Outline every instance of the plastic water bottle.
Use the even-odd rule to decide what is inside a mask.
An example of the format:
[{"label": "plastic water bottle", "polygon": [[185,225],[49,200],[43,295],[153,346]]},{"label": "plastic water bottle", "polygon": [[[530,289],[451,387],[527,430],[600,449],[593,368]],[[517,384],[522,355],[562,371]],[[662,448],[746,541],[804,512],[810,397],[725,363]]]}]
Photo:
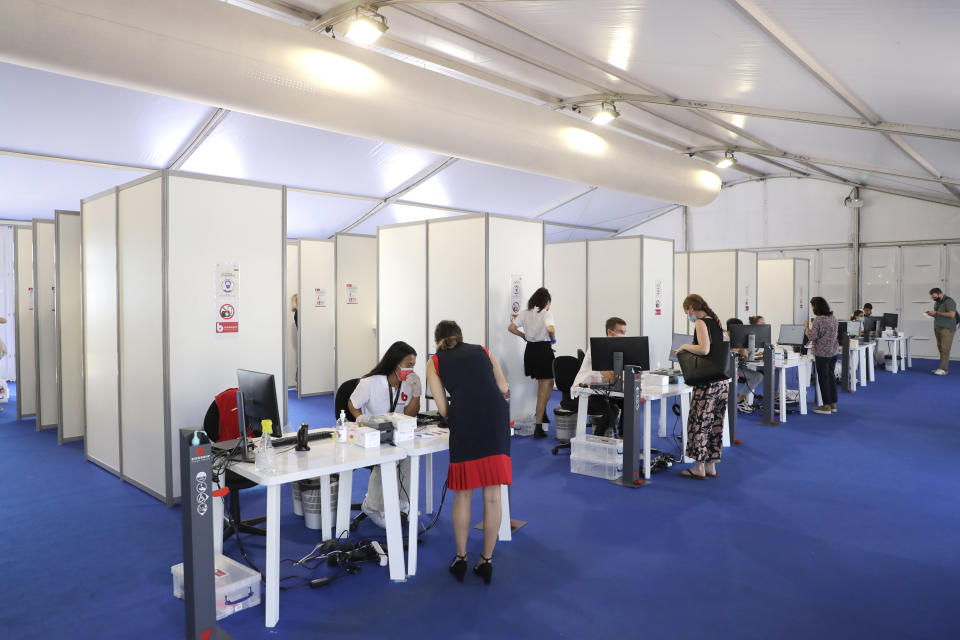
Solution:
[{"label": "plastic water bottle", "polygon": [[255,456],[255,466],[258,471],[263,472],[270,472],[276,470],[276,464],[275,451],[271,444],[272,434],[272,420],[268,419],[261,420],[261,429],[262,433],[258,447]]},{"label": "plastic water bottle", "polygon": [[336,431],[337,435],[337,442],[344,443],[348,441],[347,424],[347,419],[344,410],[341,410],[340,415],[337,421]]}]

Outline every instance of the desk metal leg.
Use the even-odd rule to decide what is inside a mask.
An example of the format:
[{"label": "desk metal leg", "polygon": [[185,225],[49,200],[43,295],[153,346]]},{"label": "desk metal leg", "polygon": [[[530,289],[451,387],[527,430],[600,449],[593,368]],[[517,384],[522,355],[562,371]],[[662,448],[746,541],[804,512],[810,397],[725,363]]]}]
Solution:
[{"label": "desk metal leg", "polygon": [[[822,394],[820,385],[819,380],[819,373],[814,365],[813,371],[815,391],[817,406],[823,406]],[[854,376],[850,376],[850,380],[854,380]]]},{"label": "desk metal leg", "polygon": [[428,514],[433,514],[433,454],[426,454],[425,475],[425,491],[426,495],[425,506],[425,512]]},{"label": "desk metal leg", "polygon": [[729,412],[724,412],[723,428],[722,437],[722,447],[730,447],[732,443],[730,437],[730,427]]},{"label": "desk metal leg", "polygon": [[[644,407],[643,410],[643,471],[644,479],[649,481],[651,474],[650,470],[651,466],[650,462],[651,452],[651,401],[646,401],[642,403]],[[665,406],[665,400],[660,398],[661,407]]]},{"label": "desk metal leg", "polygon": [[782,366],[779,370],[779,381],[780,389],[779,387],[780,409],[780,422],[786,422],[786,368]]},{"label": "desk metal leg", "polygon": [[331,502],[330,475],[324,475],[320,477],[321,483],[321,540],[327,540],[331,537],[330,532],[332,524],[331,510],[332,506]]},{"label": "desk metal leg", "polygon": [[903,350],[905,354],[905,366],[911,368],[912,368],[912,358],[909,343],[909,338],[903,338]]},{"label": "desk metal leg", "polygon": [[585,437],[586,433],[586,427],[588,415],[588,394],[584,393],[579,396],[576,427],[576,437],[581,439]]},{"label": "desk metal leg", "polygon": [[510,501],[509,489],[509,485],[501,485],[501,507],[502,511],[500,528],[498,538],[499,542],[508,542],[512,540],[512,535]]},{"label": "desk metal leg", "polygon": [[867,370],[869,382],[875,382],[875,345],[869,344],[866,349],[867,355]]},{"label": "desk metal leg", "polygon": [[684,463],[695,462],[693,459],[686,456],[687,437],[688,432],[687,429],[692,391],[681,394],[681,411],[682,455]]},{"label": "desk metal leg", "polygon": [[867,366],[866,362],[867,356],[867,349],[859,349],[859,358],[860,370],[859,372],[860,386],[865,387],[867,383]]},{"label": "desk metal leg", "polygon": [[339,473],[338,494],[338,503],[337,507],[335,537],[339,538],[342,535],[349,532],[350,522],[350,511],[352,499],[352,487],[353,471],[349,470]]},{"label": "desk metal leg", "polygon": [[408,527],[408,549],[407,576],[415,576],[417,568],[418,524],[419,492],[419,468],[420,456],[410,456],[410,477],[408,490],[409,502]]},{"label": "desk metal leg", "polygon": [[268,485],[267,491],[266,528],[267,533],[266,543],[265,610],[265,627],[274,627],[279,621],[279,568],[280,556],[279,543],[280,521],[280,485]]},{"label": "desk metal leg", "polygon": [[382,486],[384,501],[390,578],[394,581],[401,581],[405,580],[403,549],[399,504],[397,477],[397,465],[395,461],[380,463]]},{"label": "desk metal leg", "polygon": [[[807,415],[807,390],[809,386],[810,376],[810,361],[802,361],[798,366],[798,390],[800,406],[800,411],[801,415]],[[816,386],[819,390],[819,385]]]},{"label": "desk metal leg", "polygon": [[897,375],[899,368],[899,361],[898,357],[899,351],[899,347],[898,340],[891,340],[889,343],[892,355],[892,373]]},{"label": "desk metal leg", "polygon": [[659,420],[660,421],[658,435],[662,438],[667,436],[666,426],[667,422],[667,407],[668,403],[666,398],[661,398],[659,402],[660,405]]}]

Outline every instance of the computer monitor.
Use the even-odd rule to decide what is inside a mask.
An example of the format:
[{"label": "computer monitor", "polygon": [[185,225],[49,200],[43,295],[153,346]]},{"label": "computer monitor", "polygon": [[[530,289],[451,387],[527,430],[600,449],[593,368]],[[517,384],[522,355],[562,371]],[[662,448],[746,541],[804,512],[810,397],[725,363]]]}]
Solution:
[{"label": "computer monitor", "polygon": [[882,328],[896,329],[898,324],[898,314],[894,313],[883,313],[882,318]]},{"label": "computer monitor", "polygon": [[847,321],[847,333],[848,337],[855,337],[859,336],[861,329],[861,323],[857,321]]},{"label": "computer monitor", "polygon": [[803,325],[793,324],[784,324],[780,326],[779,337],[777,343],[781,345],[792,346],[804,346],[805,331]]},{"label": "computer monitor", "polygon": [[672,361],[676,362],[677,358],[674,352],[681,346],[687,344],[692,344],[693,340],[693,335],[674,333],[671,348],[669,359]]},{"label": "computer monitor", "polygon": [[639,367],[645,371],[650,371],[649,354],[649,340],[646,336],[638,337],[608,337],[590,338],[590,345],[593,371],[609,371],[614,370],[614,353],[623,353],[623,366],[631,365]]},{"label": "computer monitor", "polygon": [[759,348],[771,343],[771,325],[732,325],[730,335],[730,348],[748,348],[748,336],[752,333],[755,337],[755,347]]},{"label": "computer monitor", "polygon": [[272,423],[272,434],[277,437],[282,435],[283,427],[280,419],[276,392],[275,377],[271,374],[237,369],[238,387],[241,398],[246,426],[252,431],[255,437],[262,435],[261,424],[262,419],[270,419]]},{"label": "computer monitor", "polygon": [[882,321],[882,317],[878,316],[865,316],[862,321],[862,330],[864,336],[871,335],[876,336]]}]

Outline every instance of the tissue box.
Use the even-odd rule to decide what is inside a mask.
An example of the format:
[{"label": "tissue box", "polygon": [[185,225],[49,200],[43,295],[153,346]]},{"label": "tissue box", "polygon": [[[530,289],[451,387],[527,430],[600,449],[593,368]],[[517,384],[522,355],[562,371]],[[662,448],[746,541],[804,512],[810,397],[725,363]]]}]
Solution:
[{"label": "tissue box", "polygon": [[400,432],[415,432],[417,425],[417,419],[398,412],[393,412],[376,417],[386,419],[393,423],[396,430]]},{"label": "tissue box", "polygon": [[642,374],[641,381],[641,385],[644,387],[651,387],[668,386],[670,379],[668,375],[664,375],[651,373]]},{"label": "tissue box", "polygon": [[370,448],[379,447],[381,443],[381,430],[368,427],[359,426],[351,432],[353,435],[352,440],[354,444],[366,448]]}]

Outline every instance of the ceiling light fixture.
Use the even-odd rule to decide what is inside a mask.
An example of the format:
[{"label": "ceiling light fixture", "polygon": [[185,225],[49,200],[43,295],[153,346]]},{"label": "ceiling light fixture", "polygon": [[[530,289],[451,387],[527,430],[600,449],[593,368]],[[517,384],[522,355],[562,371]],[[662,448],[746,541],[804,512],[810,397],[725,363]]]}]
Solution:
[{"label": "ceiling light fixture", "polygon": [[369,11],[362,15],[358,7],[354,18],[348,25],[345,37],[359,44],[366,45],[370,45],[386,32],[388,28],[385,17],[375,11]]},{"label": "ceiling light fixture", "polygon": [[620,115],[612,101],[606,101],[601,104],[600,110],[593,116],[592,121],[594,124],[605,125],[620,116]]},{"label": "ceiling light fixture", "polygon": [[737,164],[737,160],[734,155],[732,151],[727,151],[722,159],[719,160],[716,164],[717,168],[723,169],[731,166]]}]

